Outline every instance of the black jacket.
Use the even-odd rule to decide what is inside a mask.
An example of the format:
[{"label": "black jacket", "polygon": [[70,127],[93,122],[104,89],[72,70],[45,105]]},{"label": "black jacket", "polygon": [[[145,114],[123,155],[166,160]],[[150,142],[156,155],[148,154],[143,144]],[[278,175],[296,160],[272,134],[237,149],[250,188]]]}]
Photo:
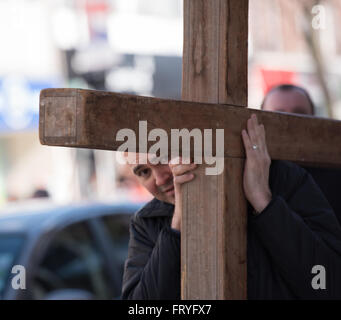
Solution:
[{"label": "black jacket", "polygon": [[[252,208],[249,208],[247,261],[248,265],[248,299],[317,299],[334,298],[341,299],[341,229],[335,216],[326,199],[309,174],[303,169],[289,162],[273,161],[270,170],[270,186],[273,196],[271,202],[258,217],[251,214]],[[174,206],[154,199],[133,216],[131,223],[129,249],[124,271],[122,299],[180,299],[180,233],[170,228]],[[316,265],[322,265],[326,271],[326,289],[313,289],[312,280],[317,274],[312,274],[312,268]]]}]

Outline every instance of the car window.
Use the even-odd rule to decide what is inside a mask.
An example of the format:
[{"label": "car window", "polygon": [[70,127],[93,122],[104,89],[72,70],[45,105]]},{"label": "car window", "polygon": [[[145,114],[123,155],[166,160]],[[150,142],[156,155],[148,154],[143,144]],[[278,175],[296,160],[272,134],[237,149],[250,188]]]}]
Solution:
[{"label": "car window", "polygon": [[128,245],[129,237],[129,226],[131,215],[125,214],[116,214],[114,215],[110,215],[102,217],[102,219],[108,231],[113,245],[118,246],[124,245]]},{"label": "car window", "polygon": [[24,236],[15,234],[0,235],[0,296],[3,295],[8,278],[11,273],[12,267],[16,259],[23,244],[24,240]]},{"label": "car window", "polygon": [[126,259],[128,247],[129,237],[129,225],[131,216],[127,214],[117,214],[115,215],[111,215],[102,217],[103,222],[108,232],[111,242],[111,244],[114,250],[113,254],[118,257],[122,260]]},{"label": "car window", "polygon": [[79,223],[69,227],[62,231],[54,238],[46,252],[37,270],[35,277],[34,285],[35,299],[40,299],[55,290],[66,289],[78,289],[85,290],[93,294],[94,298],[101,299],[107,299],[111,298],[110,291],[108,287],[109,280],[105,268],[105,261],[101,251],[96,244],[88,227],[85,223]]},{"label": "car window", "polygon": [[110,240],[110,246],[111,250],[110,254],[115,264],[114,268],[118,274],[117,273],[117,278],[120,282],[119,286],[121,286],[122,282],[124,267],[124,263],[126,259],[128,253],[129,231],[129,226],[131,215],[125,214],[116,214],[102,217],[102,220],[108,232]]}]

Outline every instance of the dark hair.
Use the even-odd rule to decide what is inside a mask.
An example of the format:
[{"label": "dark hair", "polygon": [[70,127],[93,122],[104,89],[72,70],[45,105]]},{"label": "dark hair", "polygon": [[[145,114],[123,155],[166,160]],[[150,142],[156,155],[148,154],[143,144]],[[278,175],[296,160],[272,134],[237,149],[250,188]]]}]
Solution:
[{"label": "dark hair", "polygon": [[42,198],[49,197],[49,194],[47,190],[43,189],[38,189],[36,190],[35,190],[32,196],[32,198]]},{"label": "dark hair", "polygon": [[306,97],[311,107],[311,114],[314,115],[315,115],[315,107],[313,102],[308,92],[303,88],[295,85],[289,84],[282,84],[273,87],[269,90],[265,96],[261,105],[261,109],[263,110],[263,107],[267,97],[272,93],[278,90],[281,91],[286,91],[297,90],[304,94]]}]

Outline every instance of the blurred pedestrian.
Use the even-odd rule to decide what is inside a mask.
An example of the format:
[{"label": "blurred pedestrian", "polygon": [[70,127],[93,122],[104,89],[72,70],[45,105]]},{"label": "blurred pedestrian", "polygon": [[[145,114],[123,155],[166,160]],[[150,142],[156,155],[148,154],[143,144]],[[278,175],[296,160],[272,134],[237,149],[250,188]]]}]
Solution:
[{"label": "blurred pedestrian", "polygon": [[49,194],[47,190],[45,189],[37,189],[33,192],[32,197],[33,198],[49,198],[50,195]]},{"label": "blurred pedestrian", "polygon": [[308,92],[303,88],[295,85],[289,84],[283,84],[275,87],[270,90],[265,96],[262,104],[260,109],[267,111],[278,111],[282,112],[302,114],[309,115],[315,115],[315,107],[311,98]]},{"label": "blurred pedestrian", "polygon": [[[271,89],[265,96],[261,108],[262,110],[273,111],[277,111],[300,114],[310,115],[315,116],[315,106],[308,92],[303,88],[295,85],[287,84],[282,84]],[[315,181],[319,186],[332,207],[341,226],[341,204],[339,192],[341,185],[341,169],[332,168],[304,167],[311,174]]]}]

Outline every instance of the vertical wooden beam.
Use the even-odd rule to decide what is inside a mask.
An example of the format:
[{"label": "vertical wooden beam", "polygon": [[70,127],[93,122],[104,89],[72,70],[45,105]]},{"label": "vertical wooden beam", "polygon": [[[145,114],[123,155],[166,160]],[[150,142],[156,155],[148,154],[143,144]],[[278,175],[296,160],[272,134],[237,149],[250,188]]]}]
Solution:
[{"label": "vertical wooden beam", "polygon": [[[182,202],[183,214],[181,247],[182,299],[245,299],[247,286],[246,251],[246,202],[242,191],[243,171],[243,159],[225,159],[225,168],[222,174],[215,176],[205,176],[204,166],[198,169],[195,181],[184,186],[182,192]],[[248,0],[184,0],[184,38],[182,99],[190,101],[247,105],[247,80]]]}]

